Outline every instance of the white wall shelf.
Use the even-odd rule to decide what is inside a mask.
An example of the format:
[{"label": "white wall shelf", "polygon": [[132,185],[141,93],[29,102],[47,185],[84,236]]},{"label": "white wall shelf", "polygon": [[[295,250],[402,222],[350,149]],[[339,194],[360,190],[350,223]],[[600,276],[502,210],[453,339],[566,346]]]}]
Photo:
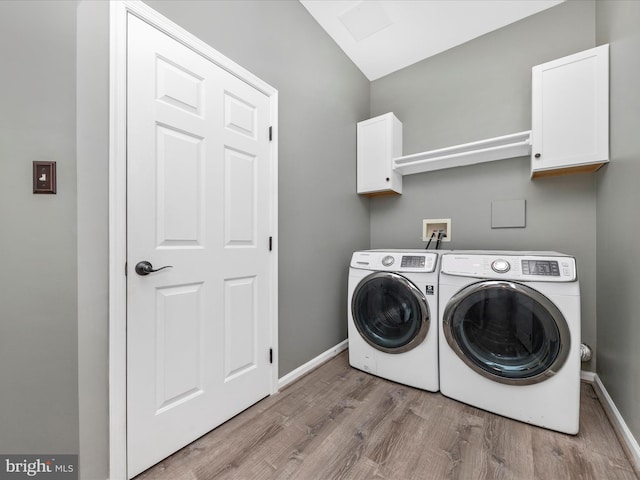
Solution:
[{"label": "white wall shelf", "polygon": [[437,170],[518,157],[531,155],[531,130],[517,133],[430,151],[393,158],[393,169],[402,175],[419,173]]}]

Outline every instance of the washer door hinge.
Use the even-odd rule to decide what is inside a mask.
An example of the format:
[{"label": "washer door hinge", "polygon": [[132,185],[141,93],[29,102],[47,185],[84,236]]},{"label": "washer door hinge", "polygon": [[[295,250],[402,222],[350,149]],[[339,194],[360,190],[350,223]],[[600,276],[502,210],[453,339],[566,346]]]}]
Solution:
[{"label": "washer door hinge", "polygon": [[272,251],[273,249],[273,238],[271,235],[269,238],[269,251]]},{"label": "washer door hinge", "polygon": [[273,135],[273,127],[271,126],[269,126],[269,141],[272,141]]},{"label": "washer door hinge", "polygon": [[270,348],[269,353],[269,360],[270,364],[273,364],[273,350],[274,349]]}]

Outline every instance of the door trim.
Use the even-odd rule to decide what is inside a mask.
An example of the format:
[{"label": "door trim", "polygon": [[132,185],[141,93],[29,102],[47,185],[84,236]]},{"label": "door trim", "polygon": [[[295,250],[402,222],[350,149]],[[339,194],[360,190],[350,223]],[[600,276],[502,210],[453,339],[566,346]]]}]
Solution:
[{"label": "door trim", "polygon": [[270,300],[269,315],[272,348],[276,353],[273,359],[271,385],[271,394],[278,390],[278,211],[278,91],[251,73],[140,1],[130,0],[110,1],[109,45],[110,49],[109,152],[109,410],[109,475],[111,479],[127,479],[126,417],[127,413],[126,382],[127,367],[126,360],[126,277],[125,273],[126,255],[126,79],[127,17],[133,14],[247,83],[269,97],[270,109],[270,123],[274,130],[270,147],[271,176],[270,185],[273,193],[270,202],[271,216],[269,220],[270,230],[273,237],[273,249],[270,253],[270,272],[273,288]]}]

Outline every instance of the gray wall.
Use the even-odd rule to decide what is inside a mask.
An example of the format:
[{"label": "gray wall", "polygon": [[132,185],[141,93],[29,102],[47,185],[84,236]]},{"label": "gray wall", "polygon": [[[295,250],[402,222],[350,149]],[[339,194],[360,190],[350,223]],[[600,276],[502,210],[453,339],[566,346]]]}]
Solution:
[{"label": "gray wall", "polygon": [[[384,197],[371,199],[371,248],[397,247],[419,248],[425,245],[421,240],[422,218],[452,218],[452,242],[442,244],[441,248],[472,249],[557,250],[577,257],[582,297],[582,340],[596,347],[596,276],[595,217],[596,213],[595,176],[586,174],[530,181],[528,157],[407,176],[403,178],[403,195],[393,198]],[[371,115],[393,111],[404,124],[404,155],[531,129],[531,67],[535,65],[595,46],[595,5],[591,0],[562,4],[372,82],[371,91]],[[491,229],[491,201],[510,199],[526,199],[526,228]]]},{"label": "gray wall", "polygon": [[638,316],[640,309],[640,279],[637,274],[640,269],[640,258],[637,248],[640,237],[640,216],[637,209],[640,204],[640,191],[637,184],[640,174],[640,100],[638,88],[640,81],[640,1],[598,1],[597,6],[597,43],[610,43],[610,147],[611,163],[598,172],[597,208],[598,340],[598,374],[636,439],[640,440],[640,350],[640,322]]},{"label": "gray wall", "polygon": [[[0,5],[0,57],[3,61],[0,87],[0,219],[2,223],[0,239],[1,262],[0,274],[0,452],[7,454],[76,454],[78,449],[76,273],[75,74],[75,2],[24,2],[2,1]],[[57,162],[57,195],[32,195],[32,164],[34,160]]]}]

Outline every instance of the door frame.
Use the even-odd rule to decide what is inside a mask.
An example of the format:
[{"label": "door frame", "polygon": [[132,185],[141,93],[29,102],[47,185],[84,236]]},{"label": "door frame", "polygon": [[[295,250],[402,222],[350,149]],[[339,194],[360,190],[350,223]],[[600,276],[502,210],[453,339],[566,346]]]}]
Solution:
[{"label": "door frame", "polygon": [[270,185],[271,189],[269,226],[273,236],[273,250],[270,254],[270,277],[272,288],[268,316],[270,327],[272,348],[276,353],[273,357],[271,387],[272,394],[278,391],[278,181],[278,91],[274,88],[145,4],[136,0],[119,0],[110,2],[109,49],[110,90],[109,109],[109,319],[109,474],[111,479],[127,478],[127,450],[126,433],[127,399],[126,390],[127,368],[126,356],[127,296],[127,280],[125,275],[127,230],[126,151],[126,104],[127,84],[126,80],[127,18],[130,14],[138,17],[247,83],[269,97],[270,123],[273,128],[270,155],[271,170]]}]

